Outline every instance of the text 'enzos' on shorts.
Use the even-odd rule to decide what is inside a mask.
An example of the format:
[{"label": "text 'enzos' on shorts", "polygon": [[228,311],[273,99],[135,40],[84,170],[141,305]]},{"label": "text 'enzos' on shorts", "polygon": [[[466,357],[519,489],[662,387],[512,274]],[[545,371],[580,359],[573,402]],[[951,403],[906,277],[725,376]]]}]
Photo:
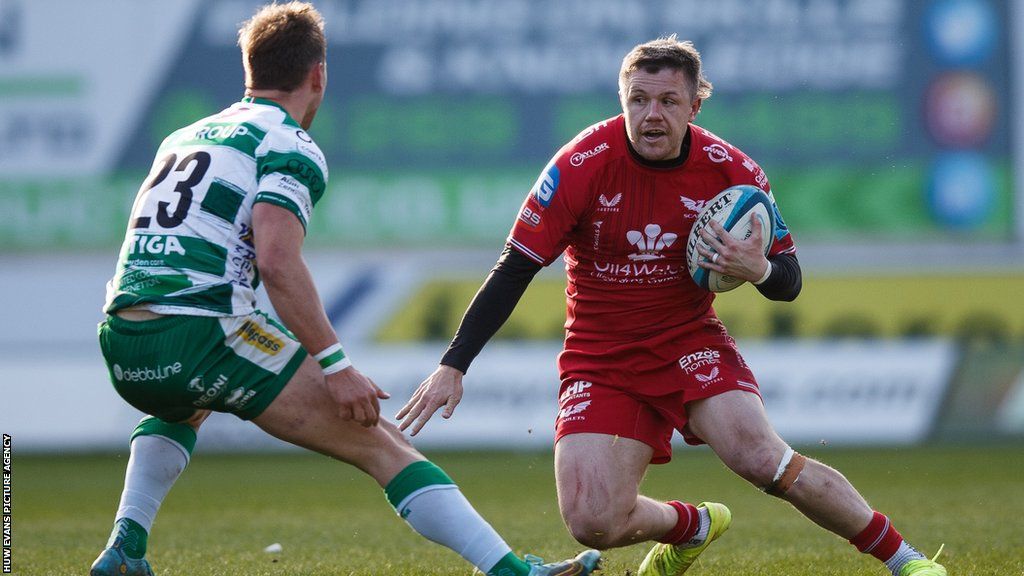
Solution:
[{"label": "text 'enzos' on shorts", "polygon": [[99,325],[99,340],[114,388],[123,399],[139,410],[169,422],[177,422],[190,418],[198,408],[230,413],[247,420],[254,418],[266,409],[289,381],[306,356],[306,352],[287,329],[263,313],[256,311],[244,316],[218,317],[174,315],[146,321],[128,321],[112,315]]}]

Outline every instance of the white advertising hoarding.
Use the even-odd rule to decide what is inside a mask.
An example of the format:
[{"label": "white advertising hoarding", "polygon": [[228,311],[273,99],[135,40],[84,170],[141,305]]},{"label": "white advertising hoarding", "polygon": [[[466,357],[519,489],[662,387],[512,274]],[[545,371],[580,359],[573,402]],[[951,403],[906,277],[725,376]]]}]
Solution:
[{"label": "white advertising hoarding", "polygon": [[[955,355],[953,344],[942,341],[919,342],[767,343],[744,346],[745,356],[760,382],[770,417],[782,436],[792,444],[910,444],[924,440],[931,429],[950,377]],[[58,357],[30,354],[0,358],[0,382],[3,388],[2,432],[12,434],[19,450],[121,449],[140,414],[125,405],[111,388],[98,351],[83,350]],[[415,441],[422,448],[546,448],[552,443],[558,384],[554,360],[559,348],[557,343],[526,345],[493,344],[480,356],[465,379],[465,397],[450,421],[436,416]],[[385,416],[391,419],[435,365],[443,347],[437,344],[411,347],[356,347],[350,350],[357,366],[393,396],[383,403]],[[200,449],[258,449],[281,446],[252,426],[227,415],[210,419],[200,435]]]}]

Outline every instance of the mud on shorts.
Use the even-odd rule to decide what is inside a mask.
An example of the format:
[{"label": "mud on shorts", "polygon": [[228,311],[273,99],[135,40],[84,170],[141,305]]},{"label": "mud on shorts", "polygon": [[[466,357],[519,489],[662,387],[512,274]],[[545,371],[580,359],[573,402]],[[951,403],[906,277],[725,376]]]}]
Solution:
[{"label": "mud on shorts", "polygon": [[217,317],[174,315],[145,321],[130,321],[111,315],[99,325],[99,342],[115,389],[124,400],[139,410],[168,422],[188,420],[198,408],[232,413],[246,420],[255,418],[269,406],[297,370],[307,353],[288,330],[265,314],[256,311],[248,315],[229,317]]},{"label": "mud on shorts", "polygon": [[[672,453],[671,439],[675,430],[679,430],[687,443],[696,445],[704,442],[688,429],[687,403],[733,390],[740,390],[760,396],[759,388],[752,373],[734,345],[704,341],[688,350],[676,361],[639,373],[619,373],[612,370],[598,372],[592,368],[576,371],[570,366],[562,367],[563,377],[559,393],[559,410],[555,424],[555,443],[563,436],[575,433],[597,433],[634,439],[649,445],[654,451],[651,462],[655,465],[670,462]],[[647,384],[644,393],[636,392],[637,384],[642,381]],[[654,389],[649,385],[656,382]]]}]

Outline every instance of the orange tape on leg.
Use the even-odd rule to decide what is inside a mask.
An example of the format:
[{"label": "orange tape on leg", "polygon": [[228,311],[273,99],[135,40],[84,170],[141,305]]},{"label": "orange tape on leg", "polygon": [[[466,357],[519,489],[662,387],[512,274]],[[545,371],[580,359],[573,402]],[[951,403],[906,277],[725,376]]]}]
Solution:
[{"label": "orange tape on leg", "polygon": [[764,491],[768,494],[779,497],[785,494],[796,481],[804,468],[807,460],[805,456],[795,452],[793,452],[791,459],[786,465],[782,472]]}]

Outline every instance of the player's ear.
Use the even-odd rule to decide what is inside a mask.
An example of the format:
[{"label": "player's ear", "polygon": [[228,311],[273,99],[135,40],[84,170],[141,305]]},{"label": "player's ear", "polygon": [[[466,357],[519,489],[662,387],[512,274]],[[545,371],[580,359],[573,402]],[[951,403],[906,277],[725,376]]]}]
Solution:
[{"label": "player's ear", "polygon": [[689,121],[692,122],[696,117],[700,110],[702,103],[702,99],[698,98],[691,103],[691,108],[689,117]]},{"label": "player's ear", "polygon": [[324,91],[326,84],[326,62],[321,61],[321,62],[313,66],[310,70],[308,78],[311,87],[314,92],[319,93]]}]

